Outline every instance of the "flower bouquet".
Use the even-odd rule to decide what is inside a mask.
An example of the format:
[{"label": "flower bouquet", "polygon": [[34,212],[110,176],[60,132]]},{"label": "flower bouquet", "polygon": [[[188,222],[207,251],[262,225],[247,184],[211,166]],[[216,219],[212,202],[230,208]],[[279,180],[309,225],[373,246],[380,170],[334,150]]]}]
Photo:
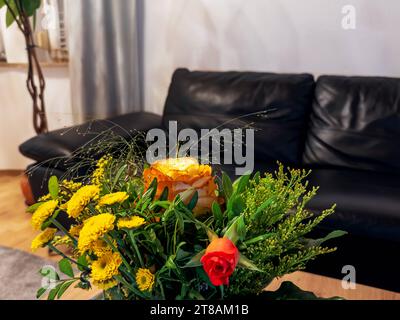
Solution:
[{"label": "flower bouquet", "polygon": [[[46,246],[60,255],[59,269],[63,275],[55,274],[53,288],[40,288],[37,294],[38,298],[47,293],[49,299],[60,298],[69,287],[73,286],[89,290],[92,285],[103,290],[105,299],[223,299],[260,294],[274,278],[305,268],[307,262],[335,249],[322,246],[324,241],[342,235],[341,231],[333,232],[322,239],[311,239],[306,236],[325,218],[334,212],[333,207],[316,216],[304,208],[306,204],[316,194],[317,188],[309,188],[305,180],[308,174],[305,170],[285,169],[281,164],[275,173],[245,175],[232,182],[224,172],[219,176],[213,175],[211,166],[199,164],[195,158],[171,158],[157,161],[141,170],[132,170],[132,164],[107,156],[98,161],[94,172],[79,182],[68,180],[59,181],[54,175],[49,181],[49,194],[27,210],[32,213],[32,226],[41,232],[32,242],[32,250]],[[63,211],[76,222],[67,228],[58,222],[57,215]],[[40,270],[44,276],[49,276],[45,271]]]}]

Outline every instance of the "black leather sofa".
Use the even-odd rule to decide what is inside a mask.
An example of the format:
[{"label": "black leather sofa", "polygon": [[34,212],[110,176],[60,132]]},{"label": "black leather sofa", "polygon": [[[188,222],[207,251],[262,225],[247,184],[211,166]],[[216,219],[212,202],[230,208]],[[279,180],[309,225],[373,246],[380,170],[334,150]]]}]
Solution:
[{"label": "black leather sofa", "polygon": [[[293,167],[311,168],[310,184],[321,186],[318,195],[310,204],[310,209],[317,212],[337,203],[337,212],[324,222],[320,230],[341,229],[350,233],[346,236],[332,242],[338,246],[338,251],[319,259],[310,265],[308,271],[342,279],[342,266],[351,265],[356,268],[356,282],[400,292],[400,262],[397,258],[400,252],[400,79],[379,77],[320,76],[316,81],[311,74],[283,74],[244,72],[191,72],[186,69],[177,69],[173,76],[162,116],[142,112],[129,114],[90,123],[90,130],[98,132],[107,129],[127,137],[132,130],[146,131],[154,127],[164,128],[168,121],[177,120],[180,128],[213,128],[226,121],[242,115],[268,110],[267,116],[252,115],[246,118],[257,130],[255,136],[255,170],[273,170],[277,160]],[[37,136],[23,143],[19,148],[22,154],[36,161],[36,169],[29,178],[35,198],[46,192],[46,184],[41,183],[51,174],[62,175],[66,167],[61,163],[47,160],[54,157],[69,157],[72,152],[92,139],[91,135],[76,134],[88,131],[89,124],[84,124],[68,131],[64,129]],[[243,127],[243,119],[229,123],[231,127]],[[232,174],[232,167],[221,168]]]}]

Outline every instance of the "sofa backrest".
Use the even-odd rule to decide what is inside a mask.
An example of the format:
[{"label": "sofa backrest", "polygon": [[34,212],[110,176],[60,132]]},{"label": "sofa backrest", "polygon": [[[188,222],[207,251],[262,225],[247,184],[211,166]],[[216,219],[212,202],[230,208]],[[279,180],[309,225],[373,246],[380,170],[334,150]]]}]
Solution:
[{"label": "sofa backrest", "polygon": [[321,76],[317,81],[313,106],[303,159],[306,165],[317,166],[330,166],[386,172],[395,172],[400,173],[400,79],[379,77],[355,77],[333,76]]},{"label": "sofa backrest", "polygon": [[[190,71],[186,69],[177,69],[173,75],[165,105],[163,122],[165,126],[169,121],[176,120],[180,129],[184,128],[201,129],[211,129],[229,121],[224,127],[233,128],[242,128],[249,124],[256,129],[255,136],[255,145],[256,161],[274,163],[278,160],[291,165],[300,165],[305,142],[306,128],[311,107],[314,88],[313,76],[308,74],[283,74],[248,72],[210,72]],[[233,119],[254,113],[268,110],[266,116],[254,115],[232,121]]]}]

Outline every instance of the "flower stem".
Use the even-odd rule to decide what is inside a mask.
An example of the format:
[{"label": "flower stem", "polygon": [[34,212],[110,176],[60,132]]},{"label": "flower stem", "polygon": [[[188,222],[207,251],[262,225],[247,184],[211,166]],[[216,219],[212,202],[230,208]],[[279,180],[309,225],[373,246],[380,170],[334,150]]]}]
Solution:
[{"label": "flower stem", "polygon": [[85,269],[86,270],[90,270],[87,267],[82,265],[75,260],[69,257],[61,251],[51,244],[49,243],[47,246],[53,251],[64,258],[68,259],[71,262]]},{"label": "flower stem", "polygon": [[67,236],[71,239],[75,247],[77,246],[77,240],[69,234],[69,233],[58,221],[53,218],[50,218],[50,221],[61,231]]},{"label": "flower stem", "polygon": [[130,284],[121,276],[114,276],[115,279],[124,285],[129,289],[135,294],[143,298],[147,298],[141,292]]},{"label": "flower stem", "polygon": [[221,298],[223,301],[224,297],[224,285],[222,285],[220,286],[221,294]]},{"label": "flower stem", "polygon": [[131,267],[130,265],[125,258],[114,245],[108,238],[106,235],[104,238],[103,238],[106,243],[111,247],[113,251],[119,253],[124,264],[126,268],[130,271],[131,271]]},{"label": "flower stem", "polygon": [[133,246],[135,250],[137,256],[139,260],[141,266],[144,267],[144,263],[140,253],[135,239],[132,232],[130,230],[128,233]]}]

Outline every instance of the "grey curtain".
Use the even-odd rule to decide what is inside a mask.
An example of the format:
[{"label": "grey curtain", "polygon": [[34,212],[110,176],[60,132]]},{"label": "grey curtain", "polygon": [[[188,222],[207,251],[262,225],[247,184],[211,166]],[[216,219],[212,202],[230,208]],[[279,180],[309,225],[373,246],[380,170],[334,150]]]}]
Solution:
[{"label": "grey curtain", "polygon": [[143,109],[142,78],[142,52],[143,0],[67,0],[67,11],[70,61],[71,97],[72,108],[76,122],[110,116]]}]

